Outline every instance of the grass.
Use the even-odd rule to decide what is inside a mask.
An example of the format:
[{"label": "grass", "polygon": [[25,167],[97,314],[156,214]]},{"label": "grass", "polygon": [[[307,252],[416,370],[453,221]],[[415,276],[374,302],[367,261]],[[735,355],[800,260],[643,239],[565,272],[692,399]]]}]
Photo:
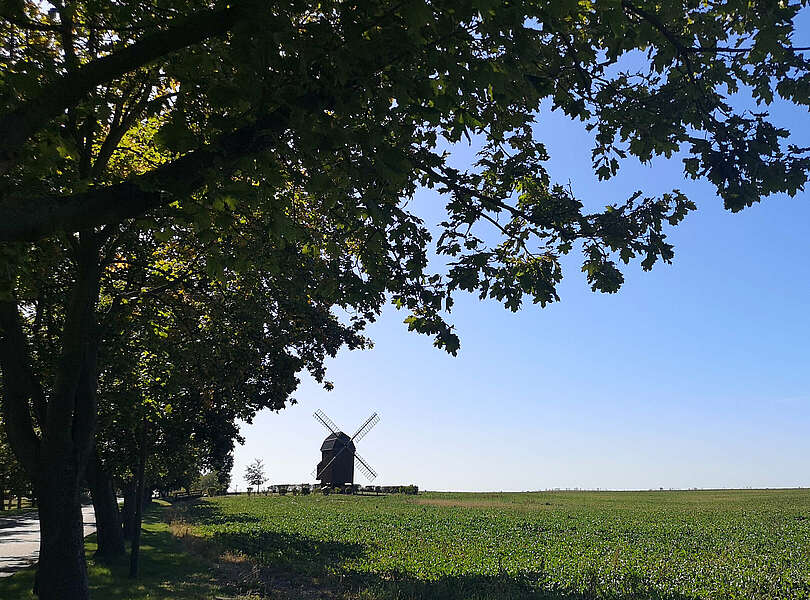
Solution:
[{"label": "grass", "polygon": [[[145,516],[141,545],[140,576],[136,581],[128,578],[128,557],[113,563],[104,563],[93,560],[92,556],[96,549],[95,535],[87,537],[86,548],[92,597],[101,600],[209,600],[216,595],[218,588],[211,576],[210,563],[204,558],[188,552],[185,544],[170,533],[170,526],[161,519],[161,508],[154,507]],[[4,600],[35,600],[36,596],[31,593],[34,575],[33,569],[26,569],[9,577],[0,579],[0,597]]]},{"label": "grass", "polygon": [[551,600],[597,599],[718,600],[750,599],[785,600],[810,598],[810,490],[613,493],[425,494],[415,497],[345,497],[341,496],[273,497],[226,497],[198,503],[184,513],[191,534],[207,539],[234,556],[242,556],[266,570],[266,575],[253,580],[252,589],[274,594],[272,581],[280,579],[300,597],[306,588],[345,598],[449,599],[544,598]]},{"label": "grass", "polygon": [[[107,566],[89,560],[93,598],[109,600],[248,598],[378,600],[384,599],[545,600],[810,600],[810,490],[764,491],[638,492],[627,493],[425,494],[413,497],[284,496],[225,497],[151,510],[145,523],[141,577],[136,581],[127,580],[127,561]],[[31,599],[32,572],[24,571],[0,581],[0,599]],[[88,558],[96,548],[89,538]]]}]

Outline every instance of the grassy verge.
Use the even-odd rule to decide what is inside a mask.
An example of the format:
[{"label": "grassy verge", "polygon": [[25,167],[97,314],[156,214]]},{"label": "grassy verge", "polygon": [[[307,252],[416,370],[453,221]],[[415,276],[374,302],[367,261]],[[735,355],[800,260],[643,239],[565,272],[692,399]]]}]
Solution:
[{"label": "grassy verge", "polygon": [[[109,564],[93,560],[92,556],[96,549],[95,534],[89,537],[86,544],[90,585],[93,598],[107,600],[209,600],[217,596],[218,588],[211,575],[211,563],[202,556],[188,552],[186,544],[172,535],[169,525],[162,521],[162,508],[156,507],[149,510],[145,517],[141,545],[140,577],[134,581],[128,578],[128,558]],[[36,600],[32,592],[34,569],[25,569],[10,577],[0,579],[0,597],[4,600]]]}]

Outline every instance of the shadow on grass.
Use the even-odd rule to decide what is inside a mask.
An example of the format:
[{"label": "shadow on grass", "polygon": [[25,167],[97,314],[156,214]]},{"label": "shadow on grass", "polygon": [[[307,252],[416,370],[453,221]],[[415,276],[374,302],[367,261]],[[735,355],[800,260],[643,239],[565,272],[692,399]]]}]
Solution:
[{"label": "shadow on grass", "polygon": [[[214,597],[216,589],[211,576],[210,564],[203,560],[186,552],[183,543],[172,535],[167,524],[161,521],[160,509],[152,508],[144,516],[144,529],[141,540],[140,574],[137,579],[128,579],[129,560],[128,556],[112,561],[95,561],[92,557],[96,549],[95,535],[88,536],[85,545],[92,598],[98,600],[209,600]],[[0,599],[5,600],[36,600],[31,591],[33,585],[34,569],[30,568],[22,570],[10,577],[0,579]]]},{"label": "shadow on grass", "polygon": [[216,532],[209,540],[221,550],[247,556],[250,561],[242,561],[241,570],[235,564],[230,569],[221,560],[218,573],[219,581],[231,594],[258,593],[263,597],[284,599],[301,598],[309,599],[320,598],[379,600],[389,599],[406,600],[446,599],[451,600],[591,600],[599,599],[620,600],[695,600],[693,596],[659,592],[651,589],[642,578],[625,577],[624,591],[618,592],[613,589],[600,589],[596,573],[588,592],[577,593],[553,588],[545,572],[504,573],[488,575],[465,574],[444,576],[429,580],[406,572],[361,572],[345,569],[346,562],[365,556],[370,549],[369,545],[359,542],[320,541],[302,535],[262,530],[261,526],[255,526],[261,519],[248,515],[233,515],[221,513],[216,505],[203,502],[188,507],[184,517],[196,525],[237,524],[234,528],[224,532]]},{"label": "shadow on grass", "polygon": [[549,587],[546,573],[525,571],[518,574],[477,575],[473,574],[447,575],[434,579],[423,579],[408,573],[397,572],[387,573],[329,572],[319,568],[309,569],[309,573],[288,570],[280,565],[274,565],[252,570],[252,579],[242,581],[242,585],[222,578],[219,584],[233,593],[260,593],[261,597],[282,600],[324,598],[355,600],[541,600],[696,600],[697,597],[674,593],[664,593],[639,585],[624,593],[606,589],[601,592],[598,586],[586,592],[573,592]]},{"label": "shadow on grass", "polygon": [[294,534],[266,530],[259,526],[261,519],[252,515],[222,513],[217,506],[206,502],[198,502],[182,507],[180,514],[184,520],[195,525],[227,525],[229,530],[216,532],[208,540],[221,550],[245,556],[263,566],[271,566],[276,573],[286,572],[291,574],[317,577],[337,571],[346,560],[361,557],[366,551],[365,544],[333,541],[325,541]]}]

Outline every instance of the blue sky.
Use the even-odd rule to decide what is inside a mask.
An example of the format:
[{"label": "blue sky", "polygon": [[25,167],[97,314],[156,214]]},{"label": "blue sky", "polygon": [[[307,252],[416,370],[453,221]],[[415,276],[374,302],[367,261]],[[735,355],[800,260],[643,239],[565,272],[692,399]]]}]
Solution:
[{"label": "blue sky", "polygon": [[[257,456],[264,459],[272,484],[310,481],[325,431],[311,416],[319,407],[350,433],[374,410],[383,418],[357,449],[379,473],[377,485],[414,483],[433,490],[524,490],[554,488],[765,487],[810,485],[810,283],[810,195],[775,197],[738,214],[727,213],[709,184],[683,180],[680,160],[660,160],[645,166],[629,160],[614,180],[598,183],[590,170],[591,138],[580,125],[547,110],[538,115],[536,132],[550,150],[549,170],[557,182],[571,181],[575,194],[595,207],[623,200],[638,188],[651,195],[680,187],[700,208],[670,234],[677,251],[672,265],[660,265],[646,274],[637,264],[625,268],[626,283],[618,295],[593,294],[572,260],[560,289],[561,301],[544,309],[530,305],[514,315],[496,303],[460,296],[451,316],[463,342],[458,358],[433,348],[430,339],[408,333],[401,320],[407,315],[390,307],[369,331],[376,348],[361,352],[345,352],[329,363],[329,377],[337,387],[329,393],[307,379],[297,395],[300,403],[279,413],[264,412],[241,430],[247,442],[236,450],[233,484],[244,490],[243,467]],[[443,200],[425,190],[414,199],[413,208],[430,223],[440,219]],[[800,135],[808,124],[808,113],[774,106],[777,117]],[[454,160],[462,164],[472,159],[469,147],[455,148]]]}]

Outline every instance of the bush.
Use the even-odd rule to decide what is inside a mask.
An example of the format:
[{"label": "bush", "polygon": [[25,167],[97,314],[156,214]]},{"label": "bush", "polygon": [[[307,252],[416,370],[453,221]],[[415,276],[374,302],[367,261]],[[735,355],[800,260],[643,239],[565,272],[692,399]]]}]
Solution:
[{"label": "bush", "polygon": [[310,485],[308,484],[301,484],[301,494],[304,495],[309,495],[311,490],[310,489]]},{"label": "bush", "polygon": [[219,495],[220,491],[217,487],[208,487],[206,490],[206,495],[210,497],[211,497]]}]

